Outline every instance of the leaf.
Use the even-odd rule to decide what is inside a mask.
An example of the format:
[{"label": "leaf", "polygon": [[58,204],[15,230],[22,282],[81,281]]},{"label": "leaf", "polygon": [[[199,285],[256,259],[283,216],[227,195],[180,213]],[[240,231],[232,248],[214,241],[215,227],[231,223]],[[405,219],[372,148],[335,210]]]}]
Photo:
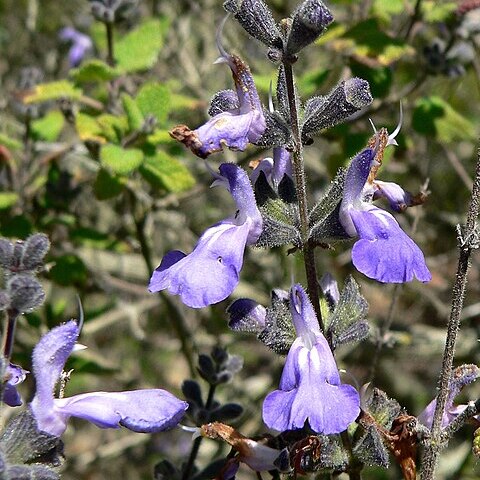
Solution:
[{"label": "leaf", "polygon": [[14,192],[0,192],[0,210],[4,210],[9,208],[16,204],[18,200],[18,194]]},{"label": "leaf", "polygon": [[168,145],[176,145],[177,143],[170,135],[168,130],[166,130],[156,129],[152,134],[147,137],[147,141],[152,144],[155,145],[159,144]]},{"label": "leaf", "polygon": [[359,23],[344,33],[343,36],[333,41],[332,45],[336,50],[353,57],[358,61],[364,63],[369,66],[388,66],[403,57],[413,55],[414,49],[401,40],[391,37],[381,30],[377,19],[372,18]]},{"label": "leaf", "polygon": [[119,76],[120,72],[99,59],[92,59],[85,62],[78,68],[70,70],[69,74],[73,79],[77,83],[100,82],[105,81],[109,81]]},{"label": "leaf", "polygon": [[79,100],[82,96],[82,90],[73,86],[75,85],[67,80],[56,81],[37,85],[24,98],[24,103],[35,103],[66,98],[74,100]]},{"label": "leaf", "polygon": [[359,62],[357,62],[352,59],[351,66],[352,74],[368,81],[371,93],[374,98],[378,98],[385,97],[389,92],[392,81],[392,72],[390,67],[382,67],[382,66],[373,68]]},{"label": "leaf", "polygon": [[100,154],[100,160],[102,165],[117,174],[123,175],[127,175],[139,167],[143,161],[143,151],[136,149],[125,149],[119,146],[111,144],[102,147]]},{"label": "leaf", "polygon": [[145,179],[155,188],[161,188],[169,192],[181,192],[189,189],[195,184],[195,180],[186,167],[175,158],[163,152],[159,151],[153,156],[146,156],[143,164],[140,168],[140,172]]},{"label": "leaf", "polygon": [[64,117],[60,111],[51,111],[46,115],[42,118],[39,119],[32,122],[32,132],[35,139],[43,140],[52,142],[56,140],[60,134],[63,128],[65,121]]},{"label": "leaf", "polygon": [[9,149],[13,150],[17,150],[21,148],[23,144],[19,141],[5,134],[0,133],[0,145],[3,145]]},{"label": "leaf", "polygon": [[163,45],[163,35],[165,31],[165,23],[157,19],[150,19],[145,22],[133,30],[116,42],[114,51],[118,69],[127,73],[135,72],[149,69],[156,63],[158,56]]},{"label": "leaf", "polygon": [[138,131],[142,126],[144,120],[144,116],[137,103],[130,95],[126,94],[122,94],[121,98],[124,110],[126,114],[130,131]]},{"label": "leaf", "polygon": [[112,143],[119,143],[124,136],[128,129],[128,122],[126,116],[115,115],[111,114],[103,114],[96,117],[96,120],[101,129],[102,136]]},{"label": "leaf", "polygon": [[324,70],[311,71],[304,74],[298,79],[298,83],[299,89],[302,93],[306,97],[310,96],[317,92],[324,83],[330,73],[329,68]]},{"label": "leaf", "polygon": [[372,8],[373,15],[385,22],[391,22],[392,16],[400,14],[404,11],[405,7],[404,0],[374,0]]},{"label": "leaf", "polygon": [[102,127],[100,126],[95,118],[83,113],[78,113],[75,120],[75,124],[78,136],[83,141],[94,141],[100,143],[106,143],[106,140],[103,135]]},{"label": "leaf", "polygon": [[98,173],[95,181],[93,186],[94,194],[98,200],[106,200],[117,196],[122,193],[124,186],[125,182],[125,178],[120,178],[112,174],[104,169],[100,169]]},{"label": "leaf", "polygon": [[437,0],[424,0],[421,5],[421,9],[422,19],[427,22],[432,23],[443,22],[449,19],[449,18],[457,8],[459,6],[454,2],[448,2],[442,3]]},{"label": "leaf", "polygon": [[67,286],[75,284],[84,285],[88,277],[88,272],[86,267],[80,258],[73,254],[66,254],[57,259],[54,266],[50,269],[49,274],[50,278],[56,283],[63,286]]},{"label": "leaf", "polygon": [[436,137],[438,140],[448,143],[457,140],[474,140],[476,137],[476,130],[473,123],[458,112],[448,103],[441,98],[436,96],[421,98],[416,103],[412,118],[412,127],[418,132],[422,134]]},{"label": "leaf", "polygon": [[141,87],[137,95],[136,100],[138,106],[144,117],[152,113],[160,125],[165,124],[171,106],[170,95],[170,91],[168,87],[159,83],[147,83]]}]

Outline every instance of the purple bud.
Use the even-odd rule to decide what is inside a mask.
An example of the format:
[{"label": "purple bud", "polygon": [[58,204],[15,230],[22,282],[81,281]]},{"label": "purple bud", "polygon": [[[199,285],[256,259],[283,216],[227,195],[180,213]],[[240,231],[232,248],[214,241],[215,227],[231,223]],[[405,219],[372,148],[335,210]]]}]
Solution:
[{"label": "purple bud", "polygon": [[266,45],[279,47],[283,46],[280,34],[272,15],[266,4],[261,0],[228,0],[224,2],[224,9],[233,14],[242,27],[252,36]]},{"label": "purple bud", "polygon": [[333,20],[332,14],[322,1],[318,0],[306,0],[300,5],[294,13],[292,25],[288,38],[286,48],[287,55],[293,55],[297,53],[302,49],[316,40],[325,30]]}]

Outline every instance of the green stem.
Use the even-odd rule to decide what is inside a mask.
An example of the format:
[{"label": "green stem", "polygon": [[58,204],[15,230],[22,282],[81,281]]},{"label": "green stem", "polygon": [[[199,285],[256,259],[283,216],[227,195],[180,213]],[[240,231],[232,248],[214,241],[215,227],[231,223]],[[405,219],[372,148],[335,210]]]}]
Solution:
[{"label": "green stem", "polygon": [[290,115],[294,147],[292,152],[294,172],[300,219],[300,223],[302,247],[307,284],[307,290],[317,316],[320,327],[323,331],[323,324],[320,307],[317,275],[315,261],[315,255],[314,248],[309,241],[308,203],[307,198],[305,172],[302,143],[299,124],[298,109],[292,66],[290,62],[284,61],[286,83]]},{"label": "green stem", "polygon": [[106,29],[107,45],[107,58],[106,60],[108,65],[112,67],[115,65],[114,54],[113,30],[113,24],[109,22],[106,22],[105,25]]},{"label": "green stem", "polygon": [[4,358],[8,361],[10,360],[12,354],[13,348],[16,323],[19,313],[16,309],[7,309],[7,324],[4,332],[3,341],[3,345],[2,349]]},{"label": "green stem", "polygon": [[467,275],[470,265],[470,256],[478,241],[478,232],[476,223],[480,209],[480,148],[477,152],[477,160],[476,171],[466,223],[462,233],[459,237],[459,257],[455,281],[453,287],[451,310],[447,327],[447,333],[439,384],[440,384],[431,432],[431,439],[424,452],[422,460],[422,469],[421,476],[422,480],[433,480],[435,476],[435,471],[440,451],[445,443],[442,438],[442,421],[449,392],[457,336],[460,326],[460,322],[467,281]]}]

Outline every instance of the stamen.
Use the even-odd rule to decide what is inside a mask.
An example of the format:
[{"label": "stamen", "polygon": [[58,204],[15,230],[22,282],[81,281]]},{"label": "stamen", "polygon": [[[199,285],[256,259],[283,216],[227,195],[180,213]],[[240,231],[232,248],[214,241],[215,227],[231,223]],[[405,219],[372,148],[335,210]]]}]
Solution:
[{"label": "stamen", "polygon": [[202,432],[200,428],[198,427],[192,427],[186,426],[182,424],[177,425],[183,430],[189,432],[193,434],[192,439],[193,440],[194,440],[199,437],[202,436]]},{"label": "stamen", "polygon": [[389,135],[387,142],[387,146],[389,145],[393,145],[398,146],[398,144],[395,139],[396,137],[399,133],[401,129],[403,122],[403,111],[402,104],[400,101],[400,115],[399,122],[397,126],[393,132]]},{"label": "stamen", "polygon": [[228,13],[221,21],[216,33],[216,44],[219,51],[221,55],[214,63],[214,64],[223,63],[227,63],[230,56],[226,51],[223,46],[222,43],[222,37],[223,29],[228,18],[229,18],[230,14]]},{"label": "stamen", "polygon": [[272,114],[274,111],[273,97],[272,90],[272,81],[270,81],[269,92],[268,102],[269,110]]},{"label": "stamen", "polygon": [[375,135],[376,133],[377,135],[377,130],[374,124],[374,123],[370,117],[369,120],[369,121],[373,129]]},{"label": "stamen", "polygon": [[80,335],[84,322],[84,312],[81,300],[79,295],[78,294],[76,295],[79,312],[78,326],[79,334]]}]

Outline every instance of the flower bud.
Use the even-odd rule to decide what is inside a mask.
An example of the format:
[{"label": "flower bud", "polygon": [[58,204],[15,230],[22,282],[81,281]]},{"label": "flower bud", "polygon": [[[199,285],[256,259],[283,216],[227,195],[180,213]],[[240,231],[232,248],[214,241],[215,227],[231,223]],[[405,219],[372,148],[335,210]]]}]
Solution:
[{"label": "flower bud", "polygon": [[24,244],[22,259],[22,263],[25,270],[33,270],[41,266],[44,258],[50,247],[50,242],[47,235],[42,233],[38,233],[28,237]]},{"label": "flower bud", "polygon": [[12,243],[7,239],[4,238],[0,238],[0,265],[4,267],[5,268],[9,268],[11,264],[13,255],[14,248]]},{"label": "flower bud", "polygon": [[326,97],[313,97],[307,103],[305,109],[305,121],[302,128],[302,140],[305,141],[313,135],[325,128],[329,128],[343,121],[351,115],[366,106],[373,102],[368,81],[355,77],[348,80],[340,82]]},{"label": "flower bud", "polygon": [[8,283],[7,288],[10,298],[10,308],[11,308],[23,313],[33,309],[41,305],[46,297],[41,284],[32,276],[24,274],[20,274],[12,277]]},{"label": "flower bud", "polygon": [[332,14],[322,1],[318,0],[306,0],[300,5],[294,13],[292,24],[286,47],[286,55],[293,55],[297,53],[302,49],[316,40],[325,30],[333,20]]},{"label": "flower bud", "polygon": [[233,14],[242,27],[252,36],[266,45],[281,48],[282,44],[281,36],[271,13],[265,3],[261,0],[228,0],[224,2],[225,10]]}]

